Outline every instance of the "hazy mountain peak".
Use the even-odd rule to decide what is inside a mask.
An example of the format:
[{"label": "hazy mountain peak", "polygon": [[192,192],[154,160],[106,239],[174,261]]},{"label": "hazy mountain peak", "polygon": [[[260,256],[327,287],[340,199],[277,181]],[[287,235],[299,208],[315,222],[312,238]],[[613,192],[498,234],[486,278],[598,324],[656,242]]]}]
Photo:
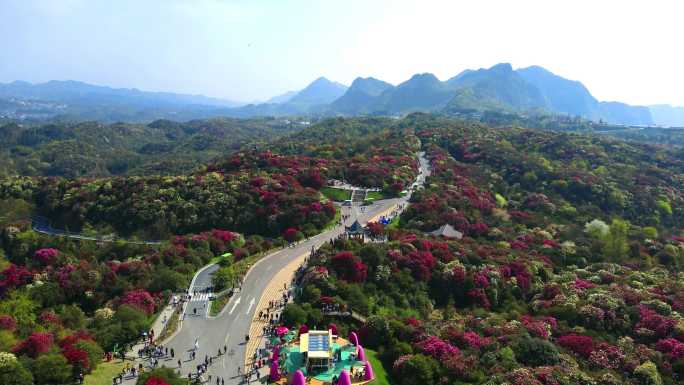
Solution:
[{"label": "hazy mountain peak", "polygon": [[512,65],[509,63],[499,63],[489,68],[489,71],[506,72],[512,72],[513,70]]},{"label": "hazy mountain peak", "polygon": [[347,89],[346,85],[331,81],[322,76],[315,80],[291,98],[288,103],[310,106],[330,103],[344,94]]},{"label": "hazy mountain peak", "polygon": [[456,82],[464,76],[465,76],[475,71],[471,69],[465,69],[456,75],[448,79],[445,83],[449,84],[450,85],[454,84]]},{"label": "hazy mountain peak", "polygon": [[388,83],[378,79],[371,77],[361,78],[363,77],[357,77],[352,83],[348,91],[360,91],[366,93],[370,95],[377,96],[385,90],[394,87]]}]

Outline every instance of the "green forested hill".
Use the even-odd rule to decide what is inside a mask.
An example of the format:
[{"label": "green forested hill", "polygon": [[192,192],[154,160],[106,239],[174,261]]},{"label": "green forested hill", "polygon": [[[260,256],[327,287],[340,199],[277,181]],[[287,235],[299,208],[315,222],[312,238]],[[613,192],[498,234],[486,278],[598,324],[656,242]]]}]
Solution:
[{"label": "green forested hill", "polygon": [[229,153],[249,142],[275,138],[298,129],[286,121],[266,118],[245,120],[218,118],[206,120],[196,120],[182,123],[165,120],[154,121],[148,125],[119,123],[103,124],[96,122],[68,123],[54,123],[32,126],[23,126],[13,122],[0,126],[0,176],[16,175],[35,176],[64,176],[68,177],[93,176],[159,174],[176,174],[190,171],[199,165],[221,155]]}]

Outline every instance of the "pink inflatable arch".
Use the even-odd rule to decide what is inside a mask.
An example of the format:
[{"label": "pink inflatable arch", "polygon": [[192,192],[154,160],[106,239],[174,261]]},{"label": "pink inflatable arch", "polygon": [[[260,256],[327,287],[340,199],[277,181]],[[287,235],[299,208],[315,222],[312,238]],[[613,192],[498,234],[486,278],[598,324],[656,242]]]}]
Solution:
[{"label": "pink inflatable arch", "polygon": [[373,371],[372,366],[369,361],[366,361],[364,370],[365,368],[364,380],[369,381],[374,379],[374,375]]},{"label": "pink inflatable arch", "polygon": [[366,360],[365,352],[362,346],[360,345],[358,345],[358,347],[357,352],[358,350],[357,360],[365,362]]},{"label": "pink inflatable arch", "polygon": [[338,385],[351,385],[351,379],[349,373],[346,369],[343,369],[340,374]]},{"label": "pink inflatable arch", "polygon": [[358,347],[359,343],[358,337],[356,333],[352,331],[349,335],[349,342]]},{"label": "pink inflatable arch", "polygon": [[301,370],[298,370],[294,373],[292,381],[292,385],[306,385],[306,380]]}]

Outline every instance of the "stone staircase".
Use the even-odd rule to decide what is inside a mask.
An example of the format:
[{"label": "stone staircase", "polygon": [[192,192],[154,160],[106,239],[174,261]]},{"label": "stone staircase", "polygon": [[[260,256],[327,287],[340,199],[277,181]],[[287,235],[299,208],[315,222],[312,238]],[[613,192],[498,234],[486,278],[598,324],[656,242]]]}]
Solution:
[{"label": "stone staircase", "polygon": [[365,189],[353,189],[352,192],[351,199],[353,203],[362,203],[366,198],[367,190]]}]

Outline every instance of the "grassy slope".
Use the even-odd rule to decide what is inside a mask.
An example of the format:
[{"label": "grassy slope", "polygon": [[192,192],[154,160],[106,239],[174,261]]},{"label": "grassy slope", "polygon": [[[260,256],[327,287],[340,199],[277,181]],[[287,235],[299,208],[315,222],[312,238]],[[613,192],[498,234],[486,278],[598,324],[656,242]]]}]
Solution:
[{"label": "grassy slope", "polygon": [[351,191],[347,190],[330,187],[324,187],[320,190],[326,197],[334,201],[342,201],[346,200],[351,199]]},{"label": "grassy slope", "polygon": [[84,378],[84,385],[110,385],[114,376],[120,373],[122,369],[124,364],[119,360],[114,359],[110,362],[103,362],[99,364],[96,370],[95,370]]},{"label": "grassy slope", "polygon": [[373,368],[375,379],[371,384],[374,385],[390,385],[388,375],[384,367],[381,362],[378,358],[376,352],[370,349],[365,349],[366,358],[369,360]]}]

